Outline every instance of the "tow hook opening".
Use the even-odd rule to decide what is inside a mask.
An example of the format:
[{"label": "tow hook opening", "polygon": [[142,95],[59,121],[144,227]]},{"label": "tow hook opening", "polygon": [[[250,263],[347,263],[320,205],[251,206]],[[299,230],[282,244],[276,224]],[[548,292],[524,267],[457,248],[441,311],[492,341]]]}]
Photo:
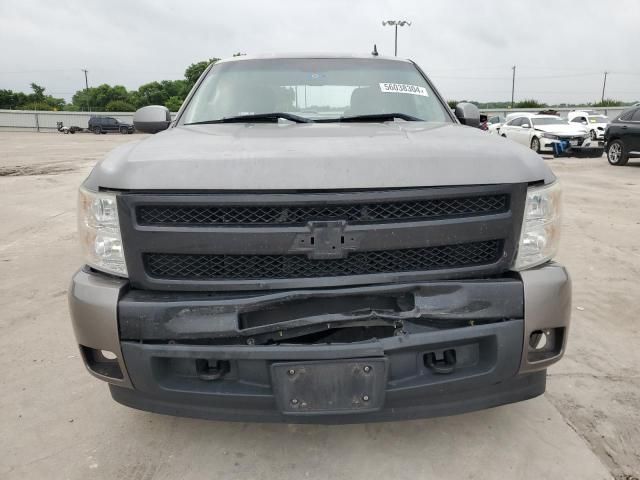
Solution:
[{"label": "tow hook opening", "polygon": [[564,336],[564,328],[550,328],[552,329],[536,330],[530,333],[528,344],[528,351],[527,358],[529,362],[535,362],[550,359],[560,354],[562,348]]},{"label": "tow hook opening", "polygon": [[437,374],[450,374],[455,370],[456,362],[456,352],[454,348],[441,351],[433,352],[429,352],[424,355],[424,360],[425,366],[429,368]]},{"label": "tow hook opening", "polygon": [[214,381],[222,379],[230,370],[230,362],[223,360],[201,359],[196,359],[196,371],[199,379],[205,381]]},{"label": "tow hook opening", "polygon": [[81,353],[88,368],[93,372],[104,377],[121,380],[123,377],[122,371],[119,365],[117,355],[113,352],[106,350],[90,348],[80,344]]}]

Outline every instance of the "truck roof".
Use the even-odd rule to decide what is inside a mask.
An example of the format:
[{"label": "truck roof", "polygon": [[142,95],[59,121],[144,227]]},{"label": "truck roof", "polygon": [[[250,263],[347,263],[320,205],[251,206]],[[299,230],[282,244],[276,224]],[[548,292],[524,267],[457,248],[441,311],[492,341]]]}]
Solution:
[{"label": "truck roof", "polygon": [[387,60],[407,63],[411,63],[411,60],[390,56],[374,56],[370,54],[331,53],[307,52],[299,52],[297,53],[273,53],[267,54],[245,55],[238,56],[227,58],[220,60],[215,63],[224,63],[236,61],[241,61],[261,59],[294,59],[298,58],[303,59],[356,59]]}]

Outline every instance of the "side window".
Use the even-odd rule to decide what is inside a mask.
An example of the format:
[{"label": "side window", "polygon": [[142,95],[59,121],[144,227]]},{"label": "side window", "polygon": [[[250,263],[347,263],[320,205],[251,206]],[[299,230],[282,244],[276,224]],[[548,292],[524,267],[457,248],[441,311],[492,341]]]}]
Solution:
[{"label": "side window", "polygon": [[579,123],[581,122],[581,118],[579,117],[575,117],[570,121],[573,123]]},{"label": "side window", "polygon": [[621,121],[630,121],[634,115],[638,110],[634,110],[627,112],[620,116],[619,119]]},{"label": "side window", "polygon": [[508,124],[511,126],[521,126],[523,122],[524,118],[522,117],[520,117],[513,120]]},{"label": "side window", "polygon": [[635,122],[640,122],[640,109],[637,109],[633,115],[632,119],[631,120]]}]

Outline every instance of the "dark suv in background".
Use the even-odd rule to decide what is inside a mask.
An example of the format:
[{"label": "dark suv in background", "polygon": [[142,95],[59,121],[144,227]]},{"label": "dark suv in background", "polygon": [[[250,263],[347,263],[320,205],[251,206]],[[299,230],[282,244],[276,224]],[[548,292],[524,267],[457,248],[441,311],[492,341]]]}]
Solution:
[{"label": "dark suv in background", "polygon": [[605,133],[606,150],[608,160],[611,165],[619,166],[626,165],[629,159],[635,157],[640,157],[640,107],[636,107],[622,113],[607,126]]},{"label": "dark suv in background", "polygon": [[90,117],[88,124],[88,129],[96,134],[105,134],[108,132],[119,132],[122,134],[131,134],[135,131],[133,125],[121,122],[115,118],[111,117]]}]

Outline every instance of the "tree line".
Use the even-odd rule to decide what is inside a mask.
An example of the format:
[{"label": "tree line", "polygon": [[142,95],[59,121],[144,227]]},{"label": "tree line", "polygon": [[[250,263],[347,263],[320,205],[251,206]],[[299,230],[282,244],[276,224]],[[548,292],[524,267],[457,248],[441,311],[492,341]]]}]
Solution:
[{"label": "tree line", "polygon": [[177,111],[199,77],[209,65],[219,60],[218,57],[190,64],[185,70],[184,79],[155,81],[142,85],[136,90],[127,90],[125,86],[104,84],[86,89],[79,90],[74,94],[69,104],[62,98],[56,98],[45,93],[46,89],[42,86],[31,82],[32,93],[15,92],[11,90],[0,89],[0,109],[4,109],[64,111],[96,111],[129,112],[148,105],[164,105],[171,111]]}]

